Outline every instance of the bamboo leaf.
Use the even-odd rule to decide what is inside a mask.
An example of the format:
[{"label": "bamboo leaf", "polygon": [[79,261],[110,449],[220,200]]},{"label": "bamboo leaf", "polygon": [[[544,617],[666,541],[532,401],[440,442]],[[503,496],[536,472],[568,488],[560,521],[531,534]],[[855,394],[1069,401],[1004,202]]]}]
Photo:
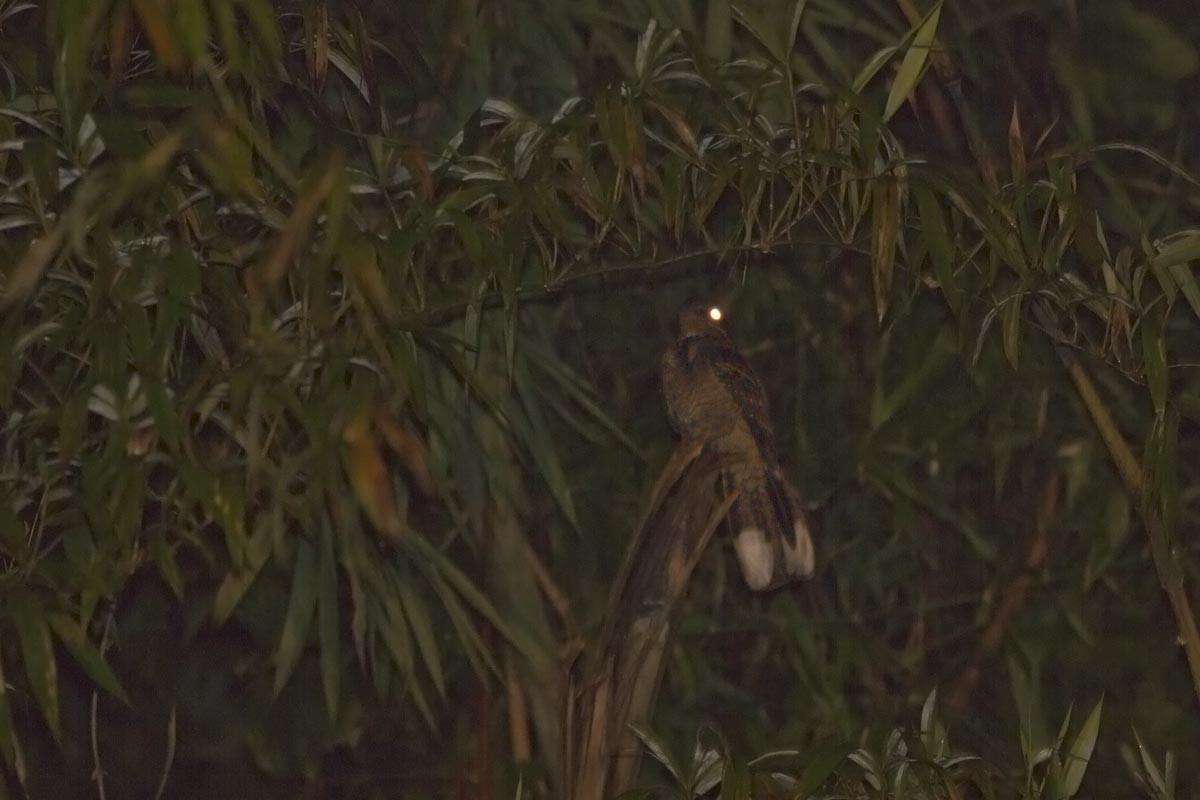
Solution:
[{"label": "bamboo leaf", "polygon": [[385,643],[395,662],[407,680],[406,686],[423,718],[432,730],[437,730],[436,721],[415,674],[415,663],[409,627],[404,616],[398,592],[404,580],[390,571],[386,578],[387,586],[383,593],[384,610],[381,629]]},{"label": "bamboo leaf", "polygon": [[709,58],[719,64],[727,62],[730,56],[732,41],[732,9],[731,0],[709,0],[707,5],[705,39],[705,51]]},{"label": "bamboo leaf", "polygon": [[1174,239],[1169,244],[1161,248],[1153,257],[1153,264],[1157,267],[1167,268],[1187,264],[1200,258],[1200,234],[1191,234]]},{"label": "bamboo leaf", "polygon": [[541,407],[539,398],[525,370],[518,369],[515,376],[520,402],[519,407],[514,409],[510,417],[523,445],[531,455],[542,478],[568,521],[575,530],[580,530],[570,486],[554,437],[551,433]]},{"label": "bamboo leaf", "polygon": [[238,73],[242,71],[244,60],[242,52],[244,32],[238,21],[234,3],[229,0],[219,0],[209,3],[216,25],[222,53],[232,72]]},{"label": "bamboo leaf", "polygon": [[0,659],[0,756],[7,765],[15,771],[18,763],[19,746],[13,721],[11,705],[8,698],[8,685],[4,675],[3,659]]},{"label": "bamboo leaf", "polygon": [[60,220],[48,234],[33,241],[7,277],[7,281],[0,296],[0,312],[4,312],[26,297],[37,285],[40,279],[58,253],[66,237],[67,226],[65,221]]},{"label": "bamboo leaf", "polygon": [[465,600],[479,614],[491,624],[512,644],[528,658],[535,662],[540,660],[541,652],[537,644],[521,631],[513,627],[497,612],[494,606],[471,580],[443,555],[430,545],[421,536],[410,536],[405,540],[422,560],[436,569],[437,574]]},{"label": "bamboo leaf", "polygon": [[734,17],[767,51],[779,64],[787,64],[787,48],[782,41],[781,31],[774,29],[764,16],[743,4],[734,4],[733,9]]},{"label": "bamboo leaf", "polygon": [[331,722],[336,722],[340,700],[341,658],[338,622],[339,616],[337,582],[337,568],[333,542],[335,534],[328,517],[323,515],[318,572],[319,583],[318,592],[318,639],[322,682],[328,715]]},{"label": "bamboo leaf", "polygon": [[877,316],[881,321],[885,315],[890,297],[894,270],[899,222],[899,184],[894,178],[886,177],[877,180],[873,185],[872,220],[872,257],[874,293]]},{"label": "bamboo leaf", "polygon": [[[787,33],[785,40],[785,44],[788,51],[790,51],[795,47],[801,21],[808,0],[793,0]],[[790,64],[786,67],[790,70]]]},{"label": "bamboo leaf", "polygon": [[56,661],[48,624],[43,608],[26,594],[17,594],[11,600],[10,613],[17,631],[21,655],[32,691],[56,741],[61,741],[62,735],[59,705],[59,687]]},{"label": "bamboo leaf", "polygon": [[191,63],[197,64],[206,53],[209,38],[208,17],[206,6],[203,0],[175,0],[172,12],[175,31],[182,42],[183,49]]},{"label": "bamboo leaf", "polygon": [[932,191],[926,186],[918,184],[913,187],[913,192],[917,205],[922,228],[928,247],[935,274],[944,296],[951,309],[958,311],[961,306],[961,295],[956,286],[953,271],[953,248],[942,211]]},{"label": "bamboo leaf", "polygon": [[1159,797],[1172,797],[1166,793],[1166,782],[1153,757],[1143,743],[1135,727],[1134,735],[1143,769],[1144,775],[1151,787]]},{"label": "bamboo leaf", "polygon": [[244,6],[252,28],[257,37],[259,43],[270,59],[278,59],[281,55],[282,50],[277,19],[277,11],[268,0],[244,0]]},{"label": "bamboo leaf", "polygon": [[1019,348],[1020,326],[1022,318],[1021,313],[1023,294],[1018,291],[1004,303],[1001,313],[1003,347],[1005,355],[1014,371],[1019,368]]},{"label": "bamboo leaf", "polygon": [[887,46],[879,49],[865,62],[851,83],[851,91],[856,95],[861,94],[866,87],[883,66],[893,57],[898,50],[896,46]]},{"label": "bamboo leaf", "polygon": [[679,787],[687,787],[688,785],[683,768],[671,755],[664,741],[647,728],[637,724],[630,724],[630,728],[652,757],[662,765],[674,779]]},{"label": "bamboo leaf", "polygon": [[1169,388],[1166,355],[1166,346],[1163,334],[1161,318],[1151,313],[1143,319],[1141,325],[1141,334],[1147,383],[1156,415],[1161,417],[1165,410]]},{"label": "bamboo leaf", "polygon": [[439,693],[445,696],[445,678],[442,670],[441,661],[432,623],[423,601],[410,584],[404,583],[399,586],[399,593],[405,614],[409,622],[421,656]]},{"label": "bamboo leaf", "polygon": [[298,538],[296,542],[296,554],[289,602],[279,642],[274,656],[275,676],[272,696],[278,697],[295,667],[304,648],[312,621],[317,592],[317,567],[312,545],[306,539]]},{"label": "bamboo leaf", "polygon": [[321,206],[337,186],[344,164],[343,156],[336,152],[301,188],[291,215],[265,259],[257,269],[256,278],[258,285],[265,288],[273,286],[282,278],[290,260],[299,247],[302,237],[308,233]]},{"label": "bamboo leaf", "polygon": [[247,543],[245,560],[244,564],[231,570],[221,582],[214,597],[212,614],[214,622],[219,625],[227,621],[248,589],[258,575],[270,554],[272,535],[272,529],[269,523],[273,523],[277,532],[282,524],[277,512],[260,517],[253,533]]},{"label": "bamboo leaf", "polygon": [[902,61],[886,102],[883,118],[886,123],[914,91],[922,76],[929,62],[930,52],[934,43],[943,3],[938,2],[925,18],[915,29],[911,43]]},{"label": "bamboo leaf", "polygon": [[850,754],[850,748],[846,746],[827,746],[805,752],[806,764],[791,795],[796,800],[807,800],[814,795],[846,760]]},{"label": "bamboo leaf", "polygon": [[180,68],[183,63],[182,53],[165,10],[165,5],[155,0],[132,0],[132,6],[159,62],[165,69],[172,70]]},{"label": "bamboo leaf", "polygon": [[391,480],[391,474],[383,458],[368,411],[364,409],[352,418],[343,429],[343,460],[350,485],[361,506],[376,529],[393,541],[402,537],[405,529],[405,521],[397,504]]},{"label": "bamboo leaf", "polygon": [[48,622],[59,639],[87,674],[105,691],[128,705],[130,701],[125,691],[100,652],[88,639],[82,627],[71,616],[58,612],[53,612],[47,615]]},{"label": "bamboo leaf", "polygon": [[463,647],[466,656],[476,676],[481,680],[486,679],[489,671],[494,677],[501,674],[500,668],[489,652],[457,595],[435,571],[429,579],[432,586],[448,616]]},{"label": "bamboo leaf", "polygon": [[1200,288],[1189,264],[1174,264],[1166,268],[1182,293],[1196,316],[1200,318]]},{"label": "bamboo leaf", "polygon": [[1099,730],[1103,701],[1102,697],[1094,707],[1078,733],[1067,755],[1064,767],[1063,788],[1067,798],[1073,797],[1078,792],[1093,753]]}]

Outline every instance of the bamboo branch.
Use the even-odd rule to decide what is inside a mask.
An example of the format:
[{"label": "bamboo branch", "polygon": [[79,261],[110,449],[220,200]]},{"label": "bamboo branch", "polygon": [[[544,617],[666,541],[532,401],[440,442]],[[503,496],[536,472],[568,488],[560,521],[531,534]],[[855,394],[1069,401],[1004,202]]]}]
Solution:
[{"label": "bamboo branch", "polygon": [[647,508],[611,590],[603,628],[586,678],[577,684],[567,702],[569,751],[565,759],[573,800],[603,800],[627,792],[636,777],[641,752],[629,723],[644,722],[650,718],[662,676],[665,652],[670,636],[672,618],[696,565],[734,498],[717,505],[714,492],[714,461],[694,443],[683,443],[677,447],[652,491]]}]

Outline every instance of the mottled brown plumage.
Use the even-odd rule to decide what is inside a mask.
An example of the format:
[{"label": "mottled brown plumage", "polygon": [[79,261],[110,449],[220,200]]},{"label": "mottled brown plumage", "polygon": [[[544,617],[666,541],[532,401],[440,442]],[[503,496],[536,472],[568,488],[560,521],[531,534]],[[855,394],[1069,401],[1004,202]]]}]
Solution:
[{"label": "mottled brown plumage", "polygon": [[679,314],[679,338],[664,352],[661,363],[663,393],[672,426],[685,438],[699,439],[721,458],[721,490],[726,494],[739,493],[727,516],[744,579],[751,590],[769,590],[791,579],[810,577],[815,562],[810,532],[797,493],[779,471],[764,387],[707,306],[689,305]]}]

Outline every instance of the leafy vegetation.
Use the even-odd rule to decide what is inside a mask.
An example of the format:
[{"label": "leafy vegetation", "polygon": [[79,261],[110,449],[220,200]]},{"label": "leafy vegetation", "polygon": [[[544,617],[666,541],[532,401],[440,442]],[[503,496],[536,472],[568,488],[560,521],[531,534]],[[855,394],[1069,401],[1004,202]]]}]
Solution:
[{"label": "leafy vegetation", "polygon": [[1195,769],[1175,755],[1199,751],[1200,638],[1195,623],[1199,298],[1195,127],[1199,23],[1187,3],[853,0],[359,3],[318,0],[60,0],[44,3],[0,2],[0,755],[11,796],[554,796],[566,784],[564,707],[587,674],[611,582],[673,441],[657,398],[657,359],[683,297],[699,292],[728,301],[732,331],[768,385],[782,452],[819,525],[815,582],[760,598],[745,591],[719,539],[700,562],[675,624],[654,716],[639,723],[644,796],[1015,795],[1056,798],[1140,789],[1157,799],[1194,791]]}]

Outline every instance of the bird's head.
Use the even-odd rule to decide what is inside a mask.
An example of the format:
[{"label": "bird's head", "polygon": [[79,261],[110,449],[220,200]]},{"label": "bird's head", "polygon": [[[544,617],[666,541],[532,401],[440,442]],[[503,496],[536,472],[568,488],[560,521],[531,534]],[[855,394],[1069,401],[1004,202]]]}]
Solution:
[{"label": "bird's head", "polygon": [[683,306],[678,316],[679,335],[684,338],[692,336],[696,336],[716,334],[725,335],[722,323],[723,315],[720,307],[712,303],[696,302],[691,302]]}]

